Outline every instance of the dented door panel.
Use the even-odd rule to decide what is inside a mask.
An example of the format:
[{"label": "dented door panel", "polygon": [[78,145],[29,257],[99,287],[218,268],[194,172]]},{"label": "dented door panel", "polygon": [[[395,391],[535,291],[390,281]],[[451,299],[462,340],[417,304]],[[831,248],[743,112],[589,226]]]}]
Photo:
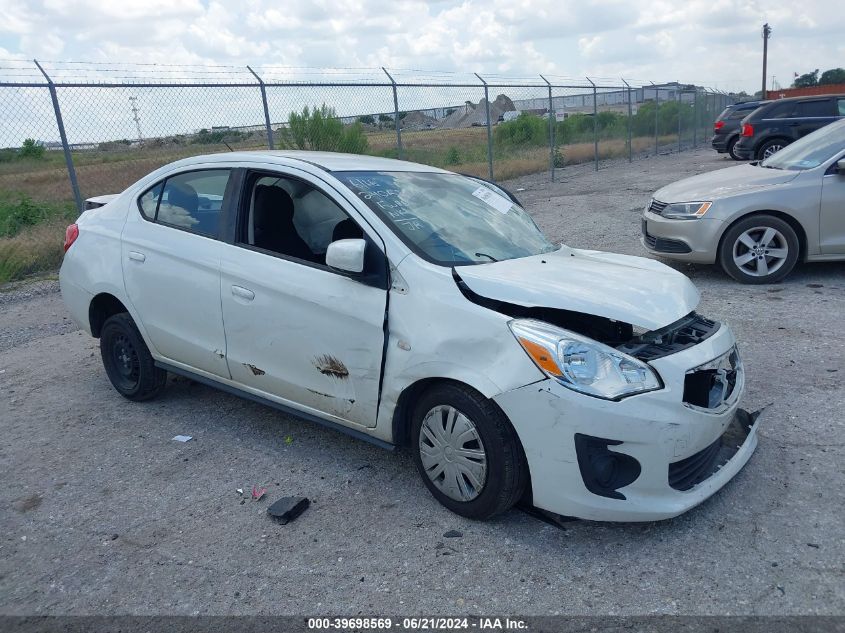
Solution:
[{"label": "dented door panel", "polygon": [[[226,333],[228,366],[234,381],[269,394],[363,426],[375,426],[384,334],[383,329],[386,292],[330,271],[243,247],[223,244],[221,271],[223,319]],[[232,288],[249,289],[251,298]]]}]

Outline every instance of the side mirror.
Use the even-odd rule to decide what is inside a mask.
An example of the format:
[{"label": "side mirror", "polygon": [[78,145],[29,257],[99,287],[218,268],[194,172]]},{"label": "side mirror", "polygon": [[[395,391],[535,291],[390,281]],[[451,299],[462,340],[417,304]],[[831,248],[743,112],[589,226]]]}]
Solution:
[{"label": "side mirror", "polygon": [[845,158],[844,158],[837,161],[836,166],[837,169],[840,174],[845,175]]},{"label": "side mirror", "polygon": [[364,262],[366,243],[365,239],[343,239],[329,243],[326,254],[326,264],[330,267],[342,271],[352,273],[361,273],[364,269]]}]

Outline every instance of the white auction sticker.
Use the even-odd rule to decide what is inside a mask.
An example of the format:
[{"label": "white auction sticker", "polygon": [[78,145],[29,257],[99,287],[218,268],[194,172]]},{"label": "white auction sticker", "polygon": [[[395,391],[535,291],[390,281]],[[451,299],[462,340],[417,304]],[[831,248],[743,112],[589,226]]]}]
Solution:
[{"label": "white auction sticker", "polygon": [[512,206],[512,202],[506,198],[483,186],[481,186],[472,193],[472,195],[478,198],[501,213],[506,214]]}]

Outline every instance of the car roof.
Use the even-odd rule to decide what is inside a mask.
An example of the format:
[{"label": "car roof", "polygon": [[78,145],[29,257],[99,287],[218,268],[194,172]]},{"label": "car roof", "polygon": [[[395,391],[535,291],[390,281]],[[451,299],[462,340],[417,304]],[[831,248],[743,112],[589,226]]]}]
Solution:
[{"label": "car roof", "polygon": [[748,109],[761,106],[770,102],[769,100],[758,100],[754,101],[739,102],[728,106],[728,108],[739,109]]},{"label": "car roof", "polygon": [[219,153],[196,156],[178,161],[179,166],[198,163],[221,162],[266,162],[288,164],[292,161],[300,161],[330,172],[349,171],[392,171],[450,173],[444,170],[427,165],[381,157],[356,154],[299,150],[258,150],[254,151],[237,151],[226,153]]},{"label": "car roof", "polygon": [[845,94],[837,93],[831,93],[827,94],[805,95],[802,96],[788,97],[778,99],[774,99],[765,103],[768,105],[785,102],[791,102],[811,100],[817,100],[827,98],[832,98],[836,97],[841,98],[845,97]]}]

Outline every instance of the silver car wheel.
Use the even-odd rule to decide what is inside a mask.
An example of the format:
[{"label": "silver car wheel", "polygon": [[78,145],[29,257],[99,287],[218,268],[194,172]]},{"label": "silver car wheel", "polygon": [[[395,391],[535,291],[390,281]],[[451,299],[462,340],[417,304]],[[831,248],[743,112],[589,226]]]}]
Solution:
[{"label": "silver car wheel", "polygon": [[443,405],[432,408],[425,416],[422,422],[419,438],[419,452],[421,461],[427,476],[440,491],[451,499],[463,502],[471,501],[480,495],[486,482],[487,468],[487,456],[480,436],[476,426],[467,416],[451,406]]},{"label": "silver car wheel", "polygon": [[733,260],[736,266],[745,274],[756,277],[764,277],[775,273],[783,266],[787,259],[789,253],[787,240],[781,232],[773,228],[764,226],[751,228],[742,233],[733,245]]},{"label": "silver car wheel", "polygon": [[766,148],[763,154],[763,160],[768,158],[775,153],[781,150],[784,146],[780,144],[773,144]]}]

